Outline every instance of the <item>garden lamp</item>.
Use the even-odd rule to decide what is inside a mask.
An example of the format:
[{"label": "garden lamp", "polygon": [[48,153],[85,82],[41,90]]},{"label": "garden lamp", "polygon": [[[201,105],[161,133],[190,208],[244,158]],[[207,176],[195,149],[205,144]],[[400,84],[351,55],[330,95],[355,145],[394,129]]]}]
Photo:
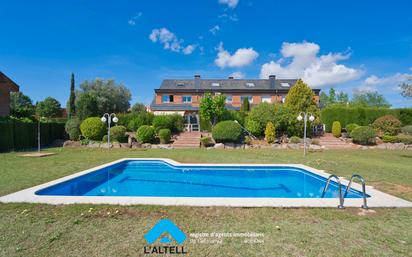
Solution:
[{"label": "garden lamp", "polygon": [[313,122],[315,119],[315,117],[310,113],[302,112],[297,116],[297,120],[300,121],[304,120],[304,157],[306,154],[306,148],[307,142],[306,138],[307,132],[307,121]]},{"label": "garden lamp", "polygon": [[106,113],[101,117],[101,121],[104,123],[108,122],[108,148],[110,151],[110,134],[111,122],[117,123],[118,122],[118,118],[116,117],[115,113],[109,114],[110,113]]}]

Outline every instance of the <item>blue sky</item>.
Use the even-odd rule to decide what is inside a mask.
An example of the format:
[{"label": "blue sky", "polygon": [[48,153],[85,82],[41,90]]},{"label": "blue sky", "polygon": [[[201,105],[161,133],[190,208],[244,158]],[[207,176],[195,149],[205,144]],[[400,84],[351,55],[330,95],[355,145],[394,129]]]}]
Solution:
[{"label": "blue sky", "polygon": [[237,77],[256,78],[273,74],[285,78],[302,77],[310,86],[327,90],[332,87],[350,94],[357,90],[376,90],[384,94],[394,107],[412,106],[412,101],[401,97],[397,85],[412,75],[412,17],[410,13],[412,5],[409,1],[300,1],[225,0],[191,1],[25,1],[1,1],[0,14],[0,70],[9,76],[21,86],[21,90],[35,101],[51,96],[65,104],[69,94],[70,73],[75,72],[77,84],[87,79],[101,78],[114,79],[129,88],[133,94],[132,104],[137,101],[149,103],[153,96],[153,89],[159,87],[163,78],[190,78],[199,73],[204,78],[228,77],[231,73]]}]

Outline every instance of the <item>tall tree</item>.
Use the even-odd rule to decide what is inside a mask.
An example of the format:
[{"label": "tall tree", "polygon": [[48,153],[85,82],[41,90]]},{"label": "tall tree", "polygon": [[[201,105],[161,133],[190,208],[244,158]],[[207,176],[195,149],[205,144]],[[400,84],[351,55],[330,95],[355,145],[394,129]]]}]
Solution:
[{"label": "tall tree", "polygon": [[29,117],[35,114],[35,109],[32,103],[32,100],[21,92],[11,92],[10,97],[10,114],[13,116],[18,118]]},{"label": "tall tree", "polygon": [[146,110],[146,106],[142,103],[136,103],[132,106],[131,110],[132,108],[132,112],[138,113],[145,112]]},{"label": "tall tree", "polygon": [[384,97],[384,96],[380,94],[376,91],[372,92],[356,92],[353,97],[351,104],[356,106],[369,107],[381,107],[388,108],[391,106]]},{"label": "tall tree", "polygon": [[71,77],[70,94],[68,106],[67,105],[68,112],[68,116],[69,118],[73,116],[75,116],[76,112],[75,101],[76,101],[75,88],[75,80],[74,75],[72,72]]},{"label": "tall tree", "polygon": [[199,110],[202,119],[209,121],[213,127],[216,123],[217,123],[218,119],[222,116],[225,110],[225,103],[226,97],[223,95],[217,95],[213,97],[210,93],[207,93],[202,97]]},{"label": "tall tree", "polygon": [[99,116],[99,113],[97,100],[95,96],[90,94],[91,93],[82,93],[76,100],[76,110],[77,117],[81,120],[83,120],[89,117],[95,116]]},{"label": "tall tree", "polygon": [[336,92],[334,88],[330,88],[329,91],[328,103],[329,105],[337,103],[336,102]]},{"label": "tall tree", "polygon": [[127,112],[130,106],[131,92],[124,85],[116,83],[114,80],[105,80],[98,79],[91,81],[85,81],[80,84],[80,91],[77,92],[77,97],[80,97],[81,94],[87,93],[95,97],[97,101],[98,110],[97,110],[99,114],[117,112]]},{"label": "tall tree", "polygon": [[53,117],[57,117],[61,116],[61,106],[59,102],[55,99],[51,97],[47,97],[46,99],[37,103],[36,108],[36,112],[38,116],[43,117],[49,118]]},{"label": "tall tree", "polygon": [[317,108],[317,105],[315,99],[315,95],[311,88],[301,80],[299,79],[296,83],[289,91],[286,97],[285,104],[289,109],[296,113],[303,111],[309,111]]},{"label": "tall tree", "polygon": [[346,104],[350,101],[349,100],[348,94],[341,91],[341,93],[340,91],[336,97],[336,100],[338,104]]},{"label": "tall tree", "polygon": [[249,101],[247,97],[246,97],[244,98],[243,98],[240,109],[241,112],[248,112],[250,109],[250,105]]}]

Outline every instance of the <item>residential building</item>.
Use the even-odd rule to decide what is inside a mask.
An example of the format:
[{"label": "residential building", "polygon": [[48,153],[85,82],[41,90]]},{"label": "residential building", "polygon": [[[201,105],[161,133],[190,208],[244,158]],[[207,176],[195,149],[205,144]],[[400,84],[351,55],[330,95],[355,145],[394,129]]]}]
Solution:
[{"label": "residential building", "polygon": [[19,90],[19,86],[13,81],[3,73],[0,70],[0,117],[3,116],[8,116],[10,113],[10,92],[18,92]]},{"label": "residential building", "polygon": [[[239,110],[244,98],[248,99],[251,106],[264,102],[273,103],[283,103],[288,92],[294,85],[298,79],[277,79],[275,75],[271,75],[268,79],[234,79],[232,76],[227,79],[202,79],[199,75],[195,75],[193,79],[164,79],[159,89],[155,89],[155,96],[150,106],[150,110],[156,115],[177,113],[185,117],[187,130],[199,130],[199,106],[202,96],[208,92],[214,94],[222,94],[226,96],[226,107],[230,110]],[[315,100],[319,103],[319,95],[320,89],[313,89],[315,96]]]}]

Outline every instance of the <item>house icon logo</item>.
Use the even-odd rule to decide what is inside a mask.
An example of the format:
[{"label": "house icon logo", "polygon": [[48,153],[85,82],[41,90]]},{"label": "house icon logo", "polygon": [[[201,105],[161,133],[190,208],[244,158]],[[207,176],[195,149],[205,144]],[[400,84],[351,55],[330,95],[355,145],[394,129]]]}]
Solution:
[{"label": "house icon logo", "polygon": [[160,243],[167,244],[172,243],[172,239],[178,244],[182,244],[186,239],[186,235],[180,230],[178,226],[174,224],[171,220],[167,219],[161,219],[144,237],[147,242],[147,243],[151,244],[155,243],[160,237]]}]

